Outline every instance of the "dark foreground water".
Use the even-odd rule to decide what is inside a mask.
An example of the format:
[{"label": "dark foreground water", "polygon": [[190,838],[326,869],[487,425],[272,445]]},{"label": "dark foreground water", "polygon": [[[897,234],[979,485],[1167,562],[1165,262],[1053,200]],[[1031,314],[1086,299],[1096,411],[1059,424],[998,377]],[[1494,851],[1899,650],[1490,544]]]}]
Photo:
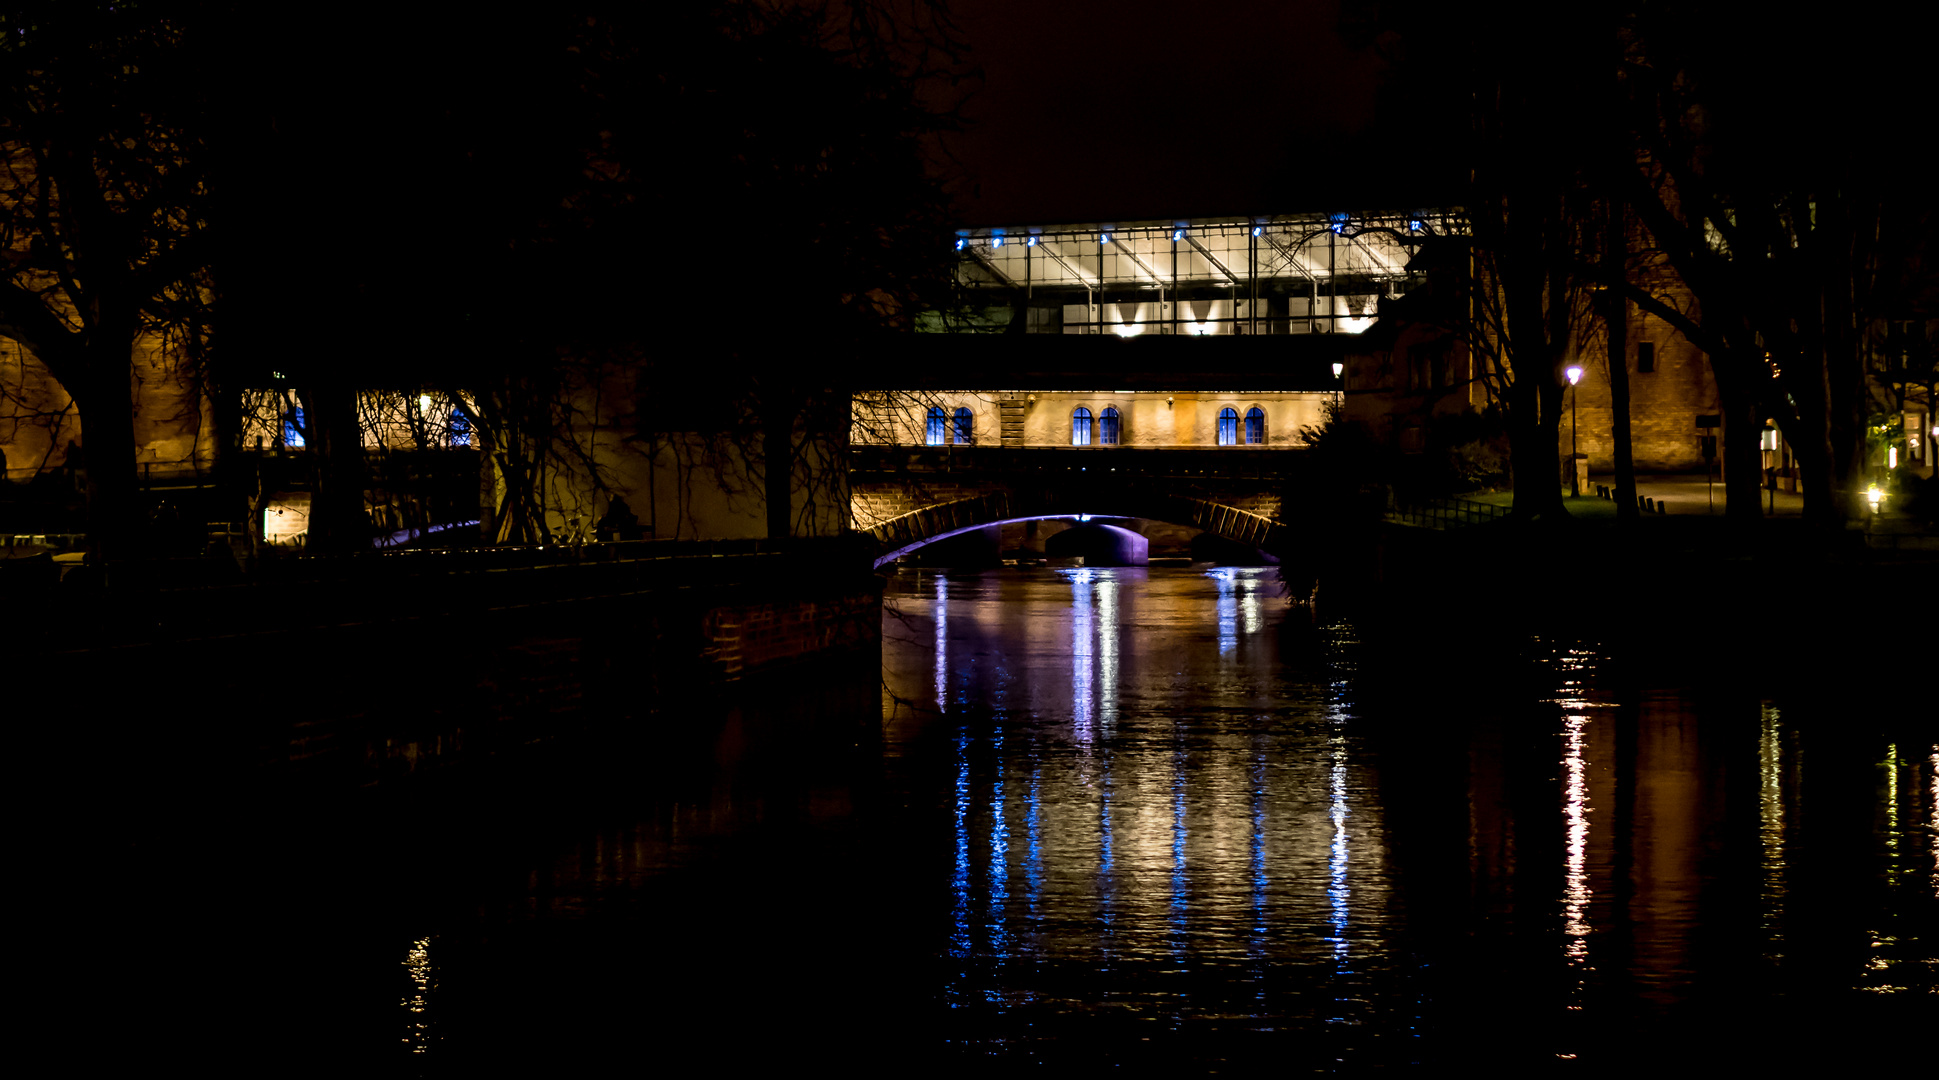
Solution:
[{"label": "dark foreground water", "polygon": [[791,1071],[812,1068],[978,1072],[1022,1064],[1277,1072],[1471,1064],[1490,1072],[1782,1070],[1810,1061],[1855,1071],[1920,1067],[1939,1017],[1933,924],[1939,867],[1939,738],[1929,723],[1868,705],[1860,671],[1849,689],[1761,697],[1757,678],[1696,662],[1660,669],[1582,635],[1471,635],[1457,628],[1376,638],[1286,603],[1269,569],[904,572],[892,580],[881,726],[839,718],[811,729],[755,715],[668,718],[644,738],[600,753],[348,799],[320,813],[160,798],[76,830],[34,923],[51,941],[58,1053],[77,1065],[107,1053],[197,1062],[205,1073],[272,1075],[321,1066],[442,1075]]}]

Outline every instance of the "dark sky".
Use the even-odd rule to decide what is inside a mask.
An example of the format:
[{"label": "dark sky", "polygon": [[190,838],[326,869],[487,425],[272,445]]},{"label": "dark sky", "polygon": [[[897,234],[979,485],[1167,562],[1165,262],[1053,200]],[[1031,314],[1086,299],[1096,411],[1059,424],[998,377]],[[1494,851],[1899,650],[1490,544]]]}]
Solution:
[{"label": "dark sky", "polygon": [[956,0],[954,7],[986,82],[965,109],[973,127],[950,142],[964,172],[953,188],[963,221],[978,225],[1070,222],[1309,210],[1338,197],[1349,176],[1366,170],[1364,154],[1343,162],[1340,155],[1372,119],[1380,62],[1368,51],[1351,50],[1335,32],[1335,0],[1168,2],[1137,0]]}]

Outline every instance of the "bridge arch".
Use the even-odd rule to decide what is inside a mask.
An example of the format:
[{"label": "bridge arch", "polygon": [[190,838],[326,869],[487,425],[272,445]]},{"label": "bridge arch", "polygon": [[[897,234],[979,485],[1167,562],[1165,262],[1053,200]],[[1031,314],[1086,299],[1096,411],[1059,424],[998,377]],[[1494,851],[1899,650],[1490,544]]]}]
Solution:
[{"label": "bridge arch", "polygon": [[876,542],[876,568],[929,544],[989,526],[1018,521],[1075,518],[1085,515],[1109,518],[1140,518],[1190,526],[1275,555],[1285,553],[1290,533],[1282,522],[1214,500],[1186,495],[1126,490],[1052,490],[1029,493],[994,491],[933,504],[884,520],[864,531]]}]

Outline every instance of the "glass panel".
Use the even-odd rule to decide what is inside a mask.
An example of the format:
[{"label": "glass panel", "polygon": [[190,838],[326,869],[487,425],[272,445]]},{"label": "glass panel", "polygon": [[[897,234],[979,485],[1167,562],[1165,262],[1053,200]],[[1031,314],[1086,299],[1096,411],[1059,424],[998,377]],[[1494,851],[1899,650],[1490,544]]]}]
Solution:
[{"label": "glass panel", "polygon": [[1092,416],[1087,408],[1077,408],[1073,414],[1072,427],[1072,446],[1085,446],[1090,444]]}]

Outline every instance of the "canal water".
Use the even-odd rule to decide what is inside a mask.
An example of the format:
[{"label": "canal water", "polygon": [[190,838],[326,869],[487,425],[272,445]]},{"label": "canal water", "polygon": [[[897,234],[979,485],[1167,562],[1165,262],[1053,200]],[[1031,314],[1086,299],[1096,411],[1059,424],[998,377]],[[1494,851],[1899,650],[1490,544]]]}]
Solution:
[{"label": "canal water", "polygon": [[1853,1067],[1909,1063],[1931,1048],[1939,870],[1939,735],[1831,692],[1768,696],[1742,672],[1644,662],[1584,633],[1451,629],[1388,613],[1381,634],[1289,601],[1271,567],[897,571],[886,600],[882,714],[804,725],[779,713],[661,718],[661,729],[597,755],[361,796],[325,813],[210,805],[176,820],[130,812],[99,852],[86,947],[112,976],[74,1005],[85,1028],[207,1063],[356,1063],[408,1075],[472,1074],[521,1062],[552,1076],[612,1065],[636,1071],[834,1068],[976,1073],[1037,1064],[1211,1073],[1477,1064],[1496,1072],[1782,1067],[1821,1057]]}]

